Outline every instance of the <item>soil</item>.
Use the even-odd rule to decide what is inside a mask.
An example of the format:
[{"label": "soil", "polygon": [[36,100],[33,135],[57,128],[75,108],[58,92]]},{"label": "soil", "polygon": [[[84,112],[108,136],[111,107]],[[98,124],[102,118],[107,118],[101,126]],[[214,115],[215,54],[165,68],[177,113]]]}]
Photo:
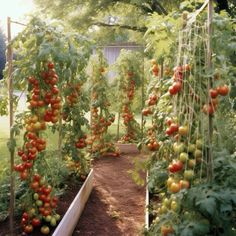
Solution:
[{"label": "soil", "polygon": [[[111,157],[104,157],[98,160],[94,164],[94,172],[95,176],[94,187],[86,206],[73,234],[73,236],[120,236],[136,236],[141,234],[144,225],[145,211],[145,187],[137,186],[133,181],[128,171],[133,169],[133,160],[139,159],[143,159],[143,155],[135,155],[137,156],[131,155],[123,155],[117,158]],[[145,178],[145,174],[143,172],[141,177]]]},{"label": "soil", "polygon": [[[67,184],[66,192],[59,198],[57,213],[61,215],[61,217],[63,217],[70,205],[73,200],[77,194],[80,189],[82,185],[82,183],[75,182],[71,181],[69,183],[69,181],[64,184]],[[6,221],[2,222],[0,222],[0,236],[6,236],[10,235],[9,224],[9,220],[7,219]],[[18,217],[15,218],[14,236],[25,236],[25,234],[22,234],[22,228],[20,224],[21,219]],[[35,228],[32,234],[29,235],[38,236],[42,236],[42,233],[40,232],[40,228]],[[51,230],[50,235],[52,235],[55,229],[55,228],[50,227]]]},{"label": "soil", "polygon": [[[119,157],[115,157],[109,156],[100,158],[93,163],[94,173],[94,187],[78,224],[75,229],[73,236],[120,236],[136,236],[140,235],[144,225],[145,205],[145,187],[140,187],[134,183],[128,171],[133,169],[133,161],[143,159],[143,155],[130,154],[128,155],[122,155]],[[64,195],[60,197],[57,211],[63,218],[63,216],[81,187],[82,186],[71,181]],[[3,222],[0,222],[0,236],[5,236],[9,235],[9,221],[7,220]],[[15,236],[23,235],[21,232],[20,219],[15,219]],[[33,236],[43,235],[38,230],[34,230]],[[145,173],[141,173],[142,177],[145,178]],[[52,230],[50,236],[53,232]]]}]

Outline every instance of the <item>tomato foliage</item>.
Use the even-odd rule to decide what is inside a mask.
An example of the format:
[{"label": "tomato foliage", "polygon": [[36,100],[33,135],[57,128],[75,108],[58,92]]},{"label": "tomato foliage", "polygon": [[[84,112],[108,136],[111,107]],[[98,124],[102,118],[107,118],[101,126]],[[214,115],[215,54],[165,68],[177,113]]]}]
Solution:
[{"label": "tomato foliage", "polygon": [[[143,62],[141,60],[143,57],[140,52],[134,52],[126,50],[122,50],[115,64],[116,71],[118,75],[117,74],[118,82],[118,99],[120,102],[120,106],[119,111],[123,119],[123,122],[126,128],[126,134],[122,137],[122,141],[127,142],[137,141],[140,136],[140,128],[137,122],[134,117],[133,106],[133,101],[137,90],[141,87],[143,74],[143,70],[142,66]],[[143,102],[139,100],[141,104]]]},{"label": "tomato foliage", "polygon": [[[165,25],[154,20],[150,24],[150,31],[146,36],[149,42],[150,50],[156,49],[154,54],[161,65],[161,77],[153,75],[148,88],[149,98],[146,104],[149,111],[146,115],[152,115],[153,125],[148,131],[148,135],[143,141],[151,151],[149,162],[149,174],[148,186],[151,193],[159,196],[159,202],[151,201],[150,214],[153,219],[150,229],[145,234],[150,235],[235,235],[234,217],[235,213],[235,196],[234,169],[235,155],[223,149],[219,141],[221,137],[221,130],[217,129],[218,125],[215,121],[223,123],[219,118],[223,109],[226,113],[231,107],[228,102],[233,100],[229,91],[234,87],[233,80],[235,69],[232,58],[234,33],[232,22],[224,13],[220,15],[215,14],[213,20],[214,34],[212,39],[213,61],[212,69],[207,68],[206,51],[207,45],[206,14],[202,13],[192,24],[187,21],[188,17],[184,11],[182,18],[167,20],[169,16],[163,17],[162,21],[166,18]],[[163,33],[150,36],[154,25],[164,28]],[[213,119],[213,143],[209,139],[209,119]],[[159,146],[156,151],[149,145],[152,139],[158,141]],[[213,150],[213,161],[209,161],[209,149]],[[151,98],[154,94],[158,97],[157,101],[151,103]],[[158,48],[161,44],[164,49],[160,54]],[[165,43],[164,39],[168,34],[172,35]],[[149,72],[153,73],[152,64]]]},{"label": "tomato foliage", "polygon": [[[13,40],[12,45],[16,54],[14,64],[13,78],[14,82],[14,89],[19,89],[26,92],[27,96],[28,111],[19,114],[12,130],[17,135],[22,128],[25,132],[23,138],[23,143],[22,147],[18,149],[18,155],[20,159],[15,166],[15,170],[19,172],[21,181],[25,182],[26,191],[22,205],[25,211],[22,217],[22,225],[25,233],[29,233],[33,231],[33,227],[37,227],[44,223],[55,227],[60,217],[56,214],[57,200],[55,189],[51,185],[56,177],[52,178],[52,172],[48,164],[47,153],[47,143],[46,139],[47,135],[45,131],[49,128],[52,132],[58,131],[60,144],[58,148],[58,152],[53,153],[60,157],[61,152],[69,167],[72,167],[73,173],[78,174],[84,179],[89,170],[89,161],[85,157],[85,153],[81,151],[77,144],[78,141],[85,143],[85,135],[82,127],[89,123],[84,116],[89,109],[89,102],[84,93],[82,95],[82,86],[86,79],[85,69],[87,64],[87,60],[91,52],[88,40],[81,36],[74,33],[67,34],[63,33],[63,29],[50,25],[36,18],[32,18],[25,30],[21,33]],[[11,142],[9,147],[13,149],[17,142]],[[46,226],[42,226],[41,231],[46,231]],[[73,160],[73,166],[69,165]],[[57,174],[59,174],[60,167]]]}]

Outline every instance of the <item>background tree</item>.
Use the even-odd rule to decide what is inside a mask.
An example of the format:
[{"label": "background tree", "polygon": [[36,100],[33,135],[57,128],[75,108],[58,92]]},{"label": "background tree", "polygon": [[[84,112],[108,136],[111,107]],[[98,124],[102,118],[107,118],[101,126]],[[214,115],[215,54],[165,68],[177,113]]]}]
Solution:
[{"label": "background tree", "polygon": [[[186,9],[191,11],[193,4],[197,8],[201,6],[204,0],[193,1],[167,0],[148,0],[144,1],[140,0],[103,0],[99,1],[87,0],[86,2],[82,0],[67,1],[61,0],[53,0],[49,1],[45,0],[34,0],[43,14],[64,21],[68,26],[87,33],[97,42],[97,44],[103,45],[107,43],[123,41],[134,41],[138,43],[143,43],[143,36],[147,29],[146,22],[147,16],[155,13],[159,15],[167,15],[172,12]],[[234,0],[215,0],[217,11],[226,10],[233,16],[235,11],[236,1]]]}]

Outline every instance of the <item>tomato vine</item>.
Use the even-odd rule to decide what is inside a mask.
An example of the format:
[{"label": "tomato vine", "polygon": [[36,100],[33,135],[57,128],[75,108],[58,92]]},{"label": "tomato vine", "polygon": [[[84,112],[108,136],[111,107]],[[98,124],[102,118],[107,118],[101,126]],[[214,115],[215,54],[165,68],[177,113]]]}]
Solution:
[{"label": "tomato vine", "polygon": [[[124,142],[131,142],[136,141],[140,138],[141,134],[140,127],[138,123],[135,119],[135,115],[133,111],[133,104],[135,93],[142,85],[143,69],[142,67],[143,63],[141,60],[143,57],[140,52],[135,52],[122,50],[117,60],[115,65],[118,76],[118,96],[120,103],[120,112],[123,119],[123,123],[126,129],[126,134],[120,139]],[[139,100],[140,104],[143,102]]]},{"label": "tomato vine", "polygon": [[119,152],[108,136],[108,128],[115,120],[115,115],[109,112],[109,108],[111,104],[110,103],[107,98],[108,84],[107,79],[105,75],[106,74],[107,64],[105,59],[101,51],[98,51],[97,54],[91,57],[89,66],[90,71],[91,103],[91,135],[89,140],[90,148],[90,152],[93,157],[95,157],[109,153],[115,156],[119,156]]}]

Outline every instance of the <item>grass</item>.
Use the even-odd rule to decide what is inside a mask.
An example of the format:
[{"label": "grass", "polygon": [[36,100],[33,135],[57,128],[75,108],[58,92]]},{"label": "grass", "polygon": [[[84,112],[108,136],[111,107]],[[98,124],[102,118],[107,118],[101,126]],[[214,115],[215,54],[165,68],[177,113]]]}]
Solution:
[{"label": "grass", "polygon": [[0,170],[3,168],[5,168],[8,162],[9,156],[9,154],[7,146],[7,142],[9,138],[9,126],[8,117],[6,116],[2,116],[4,117],[0,117],[0,167],[1,165]]}]

